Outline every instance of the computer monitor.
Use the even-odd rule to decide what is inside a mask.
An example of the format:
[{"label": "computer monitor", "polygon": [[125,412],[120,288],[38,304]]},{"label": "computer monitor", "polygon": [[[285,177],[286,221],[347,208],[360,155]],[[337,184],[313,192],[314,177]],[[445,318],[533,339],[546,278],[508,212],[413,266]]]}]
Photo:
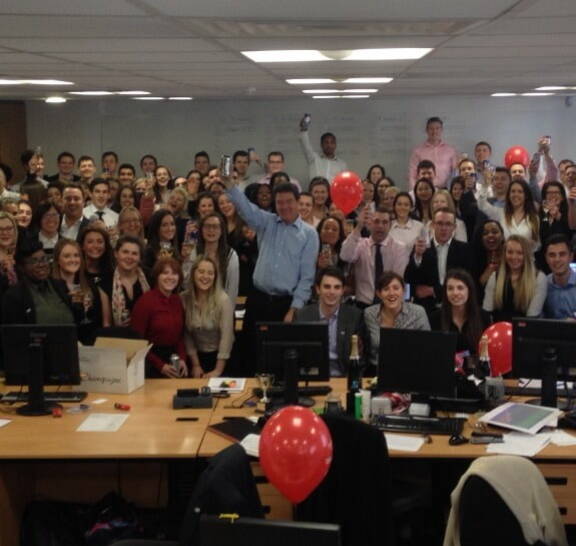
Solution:
[{"label": "computer monitor", "polygon": [[53,406],[45,402],[43,385],[80,385],[79,358],[76,326],[72,324],[68,325],[6,325],[2,326],[2,343],[5,365],[6,385],[29,385],[28,404],[18,409],[18,413],[25,415],[42,415],[50,413]]},{"label": "computer monitor", "polygon": [[558,407],[556,384],[557,380],[566,381],[572,381],[576,379],[576,321],[527,318],[514,318],[512,322],[513,326],[513,365],[512,370],[514,377],[521,378],[538,379],[542,381],[540,403],[545,406]]},{"label": "computer monitor", "polygon": [[284,377],[284,366],[285,354],[287,350],[297,350],[298,378],[302,381],[329,381],[330,377],[328,324],[324,322],[303,322],[295,323],[273,322],[262,322],[257,324],[257,349],[258,357],[257,370],[262,373],[273,373],[278,380]]},{"label": "computer monitor", "polygon": [[398,392],[429,396],[452,397],[456,395],[455,357],[457,340],[457,334],[452,332],[425,331],[390,328],[380,328],[380,337],[378,373],[378,390],[382,392]]},{"label": "computer monitor", "polygon": [[198,539],[196,543],[200,546],[216,545],[223,546],[253,546],[257,544],[274,544],[274,546],[312,545],[317,546],[341,546],[340,525],[325,523],[316,523],[273,520],[239,517],[232,522],[228,519],[215,516],[207,516],[203,515],[200,520]]}]

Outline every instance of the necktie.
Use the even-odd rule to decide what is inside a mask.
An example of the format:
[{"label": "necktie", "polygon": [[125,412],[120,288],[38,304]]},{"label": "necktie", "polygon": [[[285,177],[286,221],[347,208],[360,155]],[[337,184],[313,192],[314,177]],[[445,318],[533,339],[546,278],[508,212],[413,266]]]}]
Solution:
[{"label": "necktie", "polygon": [[96,213],[95,213],[98,217],[99,220],[102,220],[104,213],[104,211],[96,211]]},{"label": "necktie", "polygon": [[383,263],[381,249],[381,243],[375,243],[374,247],[375,273],[375,282],[374,286],[376,287],[379,280],[383,273]]}]

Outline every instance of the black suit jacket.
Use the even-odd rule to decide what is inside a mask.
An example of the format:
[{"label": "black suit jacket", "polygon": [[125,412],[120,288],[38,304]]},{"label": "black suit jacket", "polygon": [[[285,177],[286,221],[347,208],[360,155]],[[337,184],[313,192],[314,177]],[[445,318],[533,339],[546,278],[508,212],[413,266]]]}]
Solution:
[{"label": "black suit jacket", "polygon": [[[348,367],[348,360],[351,349],[351,335],[362,335],[363,314],[357,307],[346,304],[341,304],[338,314],[337,331],[337,351],[339,366],[344,373],[347,373]],[[316,322],[321,321],[319,307],[318,303],[308,305],[297,311],[295,322]]]},{"label": "black suit jacket", "polygon": [[[415,263],[413,251],[405,273],[404,280],[413,287],[417,285],[423,285],[432,286],[434,290],[435,296],[421,299],[416,297],[413,298],[414,303],[424,306],[429,314],[441,300],[442,296],[442,285],[440,282],[438,271],[438,259],[435,245],[432,243],[430,247],[424,252],[419,266]],[[461,242],[453,239],[449,247],[447,256],[446,273],[451,269],[461,268],[467,271],[473,276],[474,269],[474,257],[470,247],[467,243]]]}]

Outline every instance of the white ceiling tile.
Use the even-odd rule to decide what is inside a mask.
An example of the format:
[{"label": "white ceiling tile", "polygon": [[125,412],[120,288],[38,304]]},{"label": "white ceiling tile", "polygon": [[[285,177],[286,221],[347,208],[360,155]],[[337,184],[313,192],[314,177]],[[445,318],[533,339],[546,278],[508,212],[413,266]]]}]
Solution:
[{"label": "white ceiling tile", "polygon": [[199,17],[243,17],[265,19],[285,18],[292,19],[300,13],[307,19],[333,20],[342,19],[364,19],[368,20],[379,19],[408,19],[463,18],[467,17],[492,18],[513,5],[516,0],[493,0],[482,2],[475,0],[434,0],[433,9],[423,9],[422,0],[357,0],[353,2],[341,2],[337,4],[326,0],[322,1],[296,0],[289,2],[263,2],[259,0],[242,0],[241,2],[229,0],[212,0],[208,2],[191,2],[187,0],[164,0],[160,3],[152,0],[144,0],[150,5],[169,15]]},{"label": "white ceiling tile", "polygon": [[134,51],[129,53],[124,52],[111,54],[106,52],[90,53],[64,53],[58,54],[58,58],[76,62],[109,64],[109,65],[125,63],[140,63],[145,66],[148,63],[165,63],[169,64],[203,62],[208,62],[212,63],[242,61],[242,57],[237,54],[225,52],[152,52],[143,53]]},{"label": "white ceiling tile", "polygon": [[553,17],[531,18],[515,18],[509,17],[494,22],[471,31],[472,35],[522,35],[529,36],[533,34],[544,34],[573,33],[576,26],[576,17]]},{"label": "white ceiling tile", "polygon": [[118,36],[133,37],[139,37],[148,35],[158,37],[168,37],[180,36],[187,33],[163,19],[148,17],[74,17],[52,16],[12,16],[8,15],[0,17],[0,36],[4,37],[45,38],[114,38]]},{"label": "white ceiling tile", "polygon": [[468,35],[456,37],[449,40],[445,45],[447,47],[468,47],[472,48],[481,47],[510,47],[561,46],[576,46],[576,33],[571,34],[563,33],[558,34],[502,35]]},{"label": "white ceiling tile", "polygon": [[464,48],[446,47],[439,50],[430,55],[430,58],[440,59],[447,58],[483,58],[487,59],[494,58],[516,58],[520,57],[537,58],[573,58],[576,54],[576,46],[550,46],[535,46],[533,47],[500,47]]},{"label": "white ceiling tile", "polygon": [[523,9],[520,9],[516,12],[522,17],[546,17],[553,13],[555,17],[576,16],[576,2],[573,0],[539,0]]},{"label": "white ceiling tile", "polygon": [[11,14],[27,14],[34,15],[64,13],[70,15],[90,15],[123,16],[143,15],[143,11],[132,4],[123,0],[116,0],[80,1],[72,2],[69,0],[52,0],[41,2],[34,0],[2,0],[0,7],[0,15]]}]

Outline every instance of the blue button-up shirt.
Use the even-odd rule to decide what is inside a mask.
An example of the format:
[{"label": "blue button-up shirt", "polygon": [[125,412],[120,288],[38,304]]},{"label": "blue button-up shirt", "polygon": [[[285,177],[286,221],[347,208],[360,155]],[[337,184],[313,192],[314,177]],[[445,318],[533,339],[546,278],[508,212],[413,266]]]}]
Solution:
[{"label": "blue button-up shirt", "polygon": [[567,284],[563,286],[554,283],[553,274],[547,275],[547,296],[544,307],[544,317],[549,318],[561,319],[570,318],[576,318],[576,272],[571,271]]},{"label": "blue button-up shirt", "polygon": [[240,215],[248,225],[257,232],[259,253],[253,276],[254,285],[259,290],[272,295],[289,295],[293,297],[291,306],[298,309],[304,306],[310,297],[315,274],[316,264],[319,248],[319,240],[316,230],[298,217],[295,222],[288,224],[277,215],[260,209],[249,201],[245,195],[237,188],[233,187],[228,192]]}]

